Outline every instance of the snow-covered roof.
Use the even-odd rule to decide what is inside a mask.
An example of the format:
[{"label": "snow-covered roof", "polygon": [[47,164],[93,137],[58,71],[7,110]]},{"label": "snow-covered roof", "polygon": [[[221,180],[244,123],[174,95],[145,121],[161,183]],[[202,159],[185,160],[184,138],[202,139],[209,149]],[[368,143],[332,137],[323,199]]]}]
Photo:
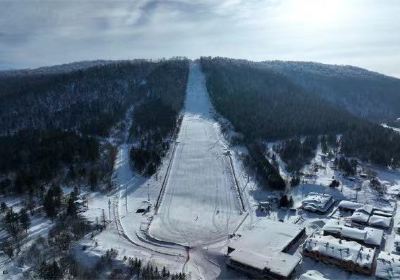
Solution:
[{"label": "snow-covered roof", "polygon": [[299,257],[284,253],[283,250],[305,229],[295,224],[279,222],[267,219],[260,219],[250,227],[242,226],[229,241],[229,248],[235,250],[229,253],[229,258],[234,261],[262,270],[266,269],[274,273],[287,277],[291,273],[301,260]]},{"label": "snow-covered roof", "polygon": [[319,211],[323,212],[327,211],[334,201],[332,196],[328,194],[319,193],[315,192],[310,192],[302,201],[302,207],[307,210],[314,211]]},{"label": "snow-covered roof", "polygon": [[372,214],[372,213],[374,209],[372,205],[364,204],[366,205],[364,205],[360,208],[355,211],[357,211],[366,213],[371,214]]},{"label": "snow-covered roof", "polygon": [[314,270],[310,270],[302,274],[299,278],[299,280],[329,280],[328,278],[324,277],[324,275],[318,271]]},{"label": "snow-covered roof", "polygon": [[372,215],[369,219],[369,225],[374,226],[385,228],[389,228],[391,223],[392,219],[391,217],[385,217],[378,215]]},{"label": "snow-covered roof", "polygon": [[268,254],[260,254],[256,252],[245,250],[238,249],[230,253],[230,259],[232,260],[260,270],[264,270],[265,269],[275,274],[287,277],[289,276],[299,263],[301,259],[299,257],[280,252],[276,252]]},{"label": "snow-covered roof", "polygon": [[353,211],[359,208],[363,207],[363,204],[355,202],[344,200],[342,200],[338,205],[339,208],[342,209],[349,210],[353,210]]},{"label": "snow-covered roof", "polygon": [[355,228],[349,227],[343,227],[342,230],[342,236],[348,238],[356,240],[364,241],[364,240],[366,236],[366,232],[363,230]]},{"label": "snow-covered roof", "polygon": [[239,249],[253,251],[262,254],[269,254],[272,252],[280,252],[286,248],[303,230],[304,228],[294,224],[275,221],[263,218],[265,219],[260,219],[251,227],[242,227],[236,232],[236,236],[230,239],[229,246],[234,249]]},{"label": "snow-covered roof", "polygon": [[340,234],[344,225],[344,223],[339,221],[340,220],[335,220],[331,219],[326,222],[322,229],[326,232],[337,234]]},{"label": "snow-covered roof", "polygon": [[365,243],[377,246],[380,246],[382,243],[384,233],[383,230],[373,228],[369,227],[365,227],[364,229],[366,232]]},{"label": "snow-covered roof", "polygon": [[383,251],[381,251],[377,259],[376,271],[375,276],[380,279],[400,279],[400,257],[396,255]]},{"label": "snow-covered roof", "polygon": [[339,239],[329,236],[316,236],[308,239],[303,245],[303,249],[307,251],[313,252],[317,252],[322,255],[334,258],[339,260],[352,262],[358,266],[371,268],[373,261],[375,253],[375,249],[373,249],[363,246],[356,242],[352,241],[347,241]]},{"label": "snow-covered roof", "polygon": [[364,224],[368,223],[369,217],[370,219],[370,214],[363,211],[360,211],[356,210],[352,215],[351,217],[350,217],[353,222],[361,223]]},{"label": "snow-covered roof", "polygon": [[374,210],[373,213],[375,215],[383,216],[388,217],[393,217],[393,214],[395,213],[391,212],[378,210]]},{"label": "snow-covered roof", "polygon": [[360,229],[347,226],[344,222],[332,219],[327,222],[323,228],[324,233],[339,234],[341,237],[363,242],[370,245],[379,246],[381,245],[384,233],[383,230],[367,227]]}]

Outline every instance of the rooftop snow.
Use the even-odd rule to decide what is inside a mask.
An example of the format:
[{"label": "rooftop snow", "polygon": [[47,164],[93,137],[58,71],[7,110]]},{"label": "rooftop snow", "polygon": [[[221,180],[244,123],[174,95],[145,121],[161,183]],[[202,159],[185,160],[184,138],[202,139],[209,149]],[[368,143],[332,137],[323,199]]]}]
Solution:
[{"label": "rooftop snow", "polygon": [[303,232],[304,228],[294,224],[279,222],[267,219],[260,219],[250,227],[243,226],[239,229],[234,237],[230,239],[229,247],[235,250],[229,254],[230,259],[243,264],[262,270],[267,269],[276,274],[284,276],[288,276],[300,262],[301,258],[283,252],[291,242]]},{"label": "rooftop snow", "polygon": [[358,223],[367,224],[370,216],[370,214],[366,213],[363,211],[357,211],[357,210],[352,214],[351,219],[352,221]]},{"label": "rooftop snow", "polygon": [[272,252],[281,252],[302,232],[304,228],[294,224],[279,222],[267,219],[261,219],[250,228],[241,228],[237,231],[237,235],[230,240],[229,247],[236,249],[248,250],[263,254],[269,254]]},{"label": "rooftop snow", "polygon": [[301,259],[299,257],[280,252],[276,252],[268,254],[260,254],[255,252],[251,252],[246,250],[241,250],[240,249],[233,251],[230,255],[230,259],[232,260],[260,270],[266,269],[272,273],[286,277],[288,277],[291,273],[296,267],[299,263]]},{"label": "rooftop snow", "polygon": [[310,270],[304,273],[300,276],[299,280],[330,280],[327,278],[325,278],[323,274],[318,271],[314,270]]},{"label": "rooftop snow", "polygon": [[355,202],[344,200],[343,200],[339,203],[338,207],[341,209],[349,210],[353,210],[353,211],[359,208],[363,207],[363,204]]},{"label": "rooftop snow", "polygon": [[344,261],[349,261],[362,267],[367,267],[371,269],[375,253],[375,249],[368,248],[359,244],[359,243],[351,241],[347,241],[339,239],[329,236],[316,236],[308,239],[303,245],[304,249],[310,252],[317,252],[322,255]]},{"label": "rooftop snow", "polygon": [[332,204],[333,203],[333,199],[331,195],[314,192],[312,192],[307,195],[307,197],[302,200],[302,207],[307,210],[314,211],[319,211],[323,212],[327,211]]},{"label": "rooftop snow", "polygon": [[379,227],[385,228],[389,228],[391,223],[392,219],[391,217],[385,217],[377,215],[372,215],[369,219],[369,225]]},{"label": "rooftop snow", "polygon": [[371,227],[365,227],[364,229],[360,229],[354,228],[347,226],[342,222],[337,220],[329,220],[323,228],[324,233],[340,234],[342,238],[347,238],[364,242],[366,244],[377,246],[381,245],[383,237],[383,231],[379,229],[369,228]]}]

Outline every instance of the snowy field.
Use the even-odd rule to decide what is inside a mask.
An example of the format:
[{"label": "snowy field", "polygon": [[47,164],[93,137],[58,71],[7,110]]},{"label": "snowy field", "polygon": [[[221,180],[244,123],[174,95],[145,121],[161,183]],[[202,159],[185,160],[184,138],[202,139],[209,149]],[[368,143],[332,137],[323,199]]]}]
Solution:
[{"label": "snowy field", "polygon": [[176,243],[191,247],[208,243],[227,238],[228,234],[236,227],[242,218],[238,195],[230,165],[226,145],[222,137],[219,126],[212,116],[212,110],[205,84],[205,79],[198,64],[192,64],[190,70],[186,100],[182,124],[177,139],[177,146],[173,156],[171,169],[168,177],[162,202],[158,211],[150,227],[150,235],[157,239]]}]

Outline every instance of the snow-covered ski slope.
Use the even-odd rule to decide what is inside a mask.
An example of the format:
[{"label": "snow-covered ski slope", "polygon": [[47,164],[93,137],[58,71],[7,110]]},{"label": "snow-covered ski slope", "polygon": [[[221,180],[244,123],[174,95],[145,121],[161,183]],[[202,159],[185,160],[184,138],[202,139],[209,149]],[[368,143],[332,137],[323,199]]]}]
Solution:
[{"label": "snow-covered ski slope", "polygon": [[185,105],[181,127],[177,137],[177,144],[173,158],[162,201],[158,212],[154,217],[149,230],[151,236],[160,240],[173,242],[187,246],[194,246],[208,244],[226,238],[231,231],[236,227],[244,215],[242,215],[235,184],[227,153],[227,149],[218,124],[212,117],[212,106],[209,100],[205,82],[205,78],[198,63],[191,63]]}]

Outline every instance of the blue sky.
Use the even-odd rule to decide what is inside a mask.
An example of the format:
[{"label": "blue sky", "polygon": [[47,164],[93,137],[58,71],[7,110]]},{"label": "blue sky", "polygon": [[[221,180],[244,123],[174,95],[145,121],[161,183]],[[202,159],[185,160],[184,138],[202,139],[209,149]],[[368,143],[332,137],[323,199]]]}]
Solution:
[{"label": "blue sky", "polygon": [[154,58],[181,56],[196,58],[203,55],[212,56],[222,56],[255,60],[289,60],[312,61],[336,64],[348,64],[366,68],[386,74],[400,77],[400,1],[394,0],[209,0],[130,0],[122,1],[100,0],[0,0],[0,69],[27,68],[84,60],[105,59]]}]

